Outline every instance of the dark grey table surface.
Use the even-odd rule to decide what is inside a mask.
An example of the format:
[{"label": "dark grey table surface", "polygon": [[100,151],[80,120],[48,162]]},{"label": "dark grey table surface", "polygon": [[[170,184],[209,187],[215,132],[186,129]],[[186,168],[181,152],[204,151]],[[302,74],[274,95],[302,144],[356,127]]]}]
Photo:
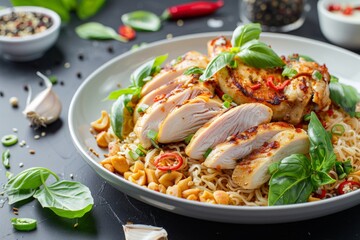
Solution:
[{"label": "dark grey table surface", "polygon": [[[126,43],[121,43],[114,41],[89,41],[78,38],[74,31],[75,27],[83,23],[74,16],[69,24],[61,30],[61,35],[56,44],[41,59],[24,63],[17,63],[0,60],[0,91],[4,94],[0,99],[0,137],[13,132],[13,128],[18,129],[19,140],[25,140],[28,147],[11,146],[11,172],[17,173],[29,167],[40,166],[50,168],[64,179],[70,179],[70,175],[74,174],[74,180],[81,182],[90,188],[95,201],[94,209],[78,221],[78,228],[73,227],[76,221],[58,217],[49,210],[41,208],[37,201],[32,201],[20,207],[18,216],[36,218],[39,222],[37,230],[30,232],[18,232],[14,230],[9,219],[15,216],[12,209],[7,203],[0,208],[0,239],[125,239],[122,227],[125,223],[130,222],[165,227],[171,240],[196,239],[346,239],[360,239],[360,205],[344,211],[324,217],[305,221],[284,224],[252,225],[217,223],[185,217],[152,207],[125,195],[108,184],[95,173],[83,160],[74,147],[69,134],[67,117],[69,104],[74,93],[87,76],[107,61],[129,50],[135,44],[165,39],[171,33],[174,37],[187,34],[214,31],[232,31],[239,21],[238,0],[227,0],[224,7],[212,16],[186,20],[181,28],[174,22],[165,22],[161,30],[153,33],[147,32],[138,33],[136,40]],[[30,85],[35,93],[45,88],[39,84],[41,80],[35,75],[36,71],[58,76],[58,83],[54,88],[62,101],[63,107],[60,120],[45,129],[35,130],[29,127],[28,122],[22,114],[27,96],[23,86]],[[164,8],[182,2],[178,0],[158,1],[122,1],[108,0],[102,10],[88,21],[96,21],[115,28],[121,24],[120,15],[130,11],[142,9],[152,11],[157,14],[161,14]],[[304,24],[300,29],[287,33],[327,42],[320,31],[317,16],[316,1],[310,0],[311,9],[308,13]],[[211,28],[206,24],[209,18],[221,19],[225,24],[220,28]],[[9,98],[14,96],[19,98],[19,108],[15,109],[10,106]],[[1,165],[0,170],[0,186],[6,182],[5,170]],[[0,0],[0,6],[12,6],[8,0]],[[33,137],[44,131],[47,135],[37,140]],[[36,151],[32,156],[29,152],[30,148]],[[83,55],[84,59],[80,60],[78,55]],[[0,152],[6,149],[0,145]],[[23,162],[23,167],[18,166]]]}]

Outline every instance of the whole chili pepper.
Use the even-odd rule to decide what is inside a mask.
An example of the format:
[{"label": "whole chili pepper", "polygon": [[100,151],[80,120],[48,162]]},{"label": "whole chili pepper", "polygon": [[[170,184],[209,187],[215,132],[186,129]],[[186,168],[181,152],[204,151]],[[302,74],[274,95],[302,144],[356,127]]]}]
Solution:
[{"label": "whole chili pepper", "polygon": [[208,15],[213,13],[224,5],[224,1],[223,0],[219,0],[216,2],[197,1],[183,4],[173,6],[166,9],[165,10],[162,15],[161,18],[165,20],[166,19],[170,19],[174,20],[178,19],[196,17],[201,16]]}]

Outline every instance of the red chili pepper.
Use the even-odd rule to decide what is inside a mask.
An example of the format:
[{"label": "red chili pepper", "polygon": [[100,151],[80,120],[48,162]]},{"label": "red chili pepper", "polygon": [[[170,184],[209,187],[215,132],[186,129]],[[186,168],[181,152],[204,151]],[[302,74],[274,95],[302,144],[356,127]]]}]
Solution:
[{"label": "red chili pepper", "polygon": [[340,11],[341,9],[341,5],[337,4],[330,4],[328,7],[328,11],[332,11],[330,12],[336,11]]},{"label": "red chili pepper", "polygon": [[327,112],[328,116],[330,116],[331,117],[334,113],[333,109],[329,109]]},{"label": "red chili pepper", "polygon": [[353,8],[349,6],[345,8],[342,12],[344,15],[352,15],[353,13]]},{"label": "red chili pepper", "polygon": [[249,87],[253,90],[256,90],[260,88],[261,88],[261,84],[259,83],[256,84]]},{"label": "red chili pepper", "polygon": [[121,25],[120,27],[119,25],[118,32],[119,34],[128,40],[131,40],[135,38],[136,37],[136,33],[135,31],[132,27],[125,25]]},{"label": "red chili pepper", "polygon": [[355,190],[360,189],[360,183],[353,181],[345,181],[341,183],[338,188],[338,194],[340,195],[351,192]]},{"label": "red chili pepper", "polygon": [[173,6],[166,9],[163,13],[161,17],[163,19],[174,19],[172,20],[178,19],[195,17],[200,16],[208,15],[213,13],[224,5],[224,1],[223,0],[219,0],[216,2],[212,2],[198,1],[177,5]]},{"label": "red chili pepper", "polygon": [[279,85],[275,85],[274,82],[274,78],[273,76],[269,76],[267,79],[267,80],[266,84],[270,87],[272,88],[276,91],[280,91],[284,90],[285,87],[290,84],[290,80],[287,80],[283,82],[283,83]]},{"label": "red chili pepper", "polygon": [[157,169],[161,170],[162,171],[176,170],[180,168],[181,167],[183,163],[183,159],[178,153],[174,152],[169,152],[171,153],[166,153],[162,154],[157,158],[155,159],[154,163]]},{"label": "red chili pepper", "polygon": [[325,198],[326,194],[326,190],[322,189],[318,189],[314,194],[313,196],[316,198],[322,199]]}]

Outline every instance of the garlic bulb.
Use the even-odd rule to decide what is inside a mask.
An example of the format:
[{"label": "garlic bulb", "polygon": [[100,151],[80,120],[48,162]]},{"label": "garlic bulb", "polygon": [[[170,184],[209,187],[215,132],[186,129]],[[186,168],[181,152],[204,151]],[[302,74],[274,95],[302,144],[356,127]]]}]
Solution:
[{"label": "garlic bulb", "polygon": [[36,74],[43,79],[46,86],[46,89],[41,92],[31,101],[31,88],[29,88],[29,95],[27,101],[26,107],[23,113],[26,117],[30,120],[31,124],[37,128],[41,126],[45,126],[55,121],[59,118],[61,112],[62,106],[60,101],[58,97],[52,89],[52,84],[48,78],[39,72]]},{"label": "garlic bulb", "polygon": [[125,234],[125,239],[128,240],[167,240],[167,233],[164,228],[159,227],[155,227],[150,225],[134,224],[127,224],[122,226]]}]

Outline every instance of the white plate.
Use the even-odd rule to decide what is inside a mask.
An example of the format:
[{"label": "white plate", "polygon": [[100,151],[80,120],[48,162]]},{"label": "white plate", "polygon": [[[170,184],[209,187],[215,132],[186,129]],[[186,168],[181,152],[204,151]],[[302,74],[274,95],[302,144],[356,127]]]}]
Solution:
[{"label": "white plate", "polygon": [[[360,203],[360,191],[355,191],[351,193],[322,201],[291,205],[264,207],[234,206],[215,205],[186,200],[155,192],[131,183],[101,167],[99,163],[100,159],[89,152],[89,146],[100,152],[93,137],[89,131],[90,123],[99,117],[101,110],[110,110],[111,102],[103,101],[109,92],[117,88],[117,84],[121,82],[122,86],[128,86],[130,73],[144,62],[155,56],[168,53],[170,61],[190,50],[195,50],[206,53],[206,44],[208,40],[220,35],[231,36],[229,32],[214,33],[195,34],[157,42],[150,44],[146,48],[133,52],[128,52],[115,58],[102,66],[87,78],[77,91],[72,100],[69,111],[69,126],[71,135],[75,145],[86,162],[103,178],[116,188],[128,195],[153,206],[179,214],[201,219],[233,223],[273,223],[290,222],[314,218],[337,212],[351,207]],[[351,52],[322,42],[282,34],[262,33],[262,40],[271,46],[280,55],[285,55],[296,53],[307,55],[312,57],[321,63],[326,63],[330,73],[339,77],[342,82],[349,83],[360,89],[360,84],[355,80],[360,78],[360,56]]]}]

